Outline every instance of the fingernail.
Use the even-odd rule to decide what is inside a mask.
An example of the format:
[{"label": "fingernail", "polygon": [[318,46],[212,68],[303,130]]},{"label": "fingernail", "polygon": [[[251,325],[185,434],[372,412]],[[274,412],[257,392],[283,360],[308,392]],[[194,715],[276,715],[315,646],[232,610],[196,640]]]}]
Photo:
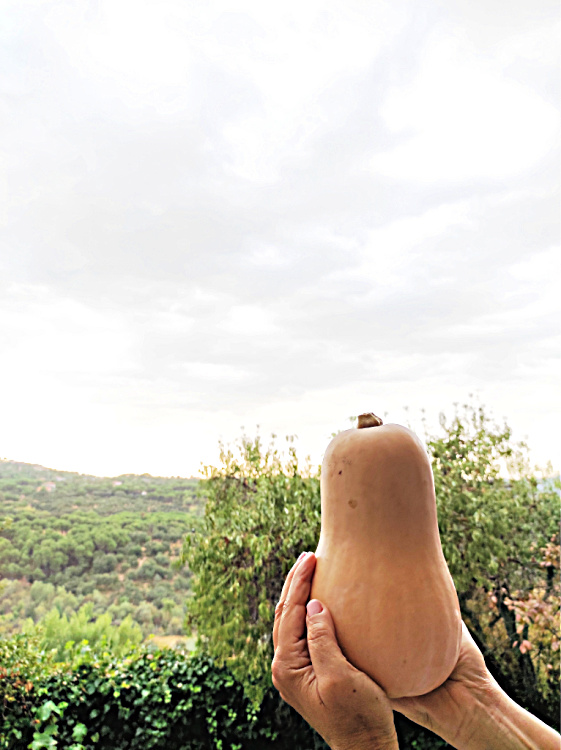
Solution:
[{"label": "fingernail", "polygon": [[302,552],[297,559],[297,563],[299,562],[306,556],[307,552]]},{"label": "fingernail", "polygon": [[312,616],[320,613],[323,609],[322,603],[315,599],[309,601],[306,607],[308,616]]}]

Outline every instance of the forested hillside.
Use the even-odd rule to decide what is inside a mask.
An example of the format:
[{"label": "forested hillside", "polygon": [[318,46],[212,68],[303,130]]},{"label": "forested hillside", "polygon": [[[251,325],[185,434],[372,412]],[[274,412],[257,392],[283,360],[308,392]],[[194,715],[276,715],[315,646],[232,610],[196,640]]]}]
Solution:
[{"label": "forested hillside", "polygon": [[0,460],[0,573],[0,635],[20,631],[26,620],[28,630],[37,621],[72,620],[80,609],[90,620],[108,612],[114,625],[119,625],[127,618],[140,626],[143,634],[182,634],[186,598],[189,587],[189,572],[172,565],[179,557],[183,539],[202,513],[202,504],[196,495],[197,479],[191,479],[128,475],[111,478],[102,478],[52,470],[40,466]]}]

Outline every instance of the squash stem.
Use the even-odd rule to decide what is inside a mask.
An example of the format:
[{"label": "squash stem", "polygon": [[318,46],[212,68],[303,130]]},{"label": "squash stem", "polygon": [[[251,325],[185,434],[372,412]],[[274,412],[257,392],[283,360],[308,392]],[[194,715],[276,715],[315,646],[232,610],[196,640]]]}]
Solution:
[{"label": "squash stem", "polygon": [[382,419],[373,413],[365,413],[358,416],[358,429],[362,428],[375,427],[383,425]]}]

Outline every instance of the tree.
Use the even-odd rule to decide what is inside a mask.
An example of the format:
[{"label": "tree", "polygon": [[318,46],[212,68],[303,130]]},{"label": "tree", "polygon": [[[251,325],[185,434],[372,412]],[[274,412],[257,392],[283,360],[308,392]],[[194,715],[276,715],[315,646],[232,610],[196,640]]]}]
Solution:
[{"label": "tree", "polygon": [[551,585],[554,569],[559,570],[558,546],[549,548],[549,565],[540,566],[535,550],[545,548],[557,532],[559,513],[559,480],[541,480],[531,473],[525,444],[513,444],[508,424],[501,427],[492,422],[482,407],[464,406],[449,422],[441,415],[442,435],[429,438],[428,445],[434,475],[440,532],[444,554],[457,589],[463,617],[495,673],[510,694],[545,720],[557,721],[550,699],[559,699],[559,658],[554,654],[559,642],[538,631],[546,627],[546,618],[538,618],[531,630],[542,646],[530,652],[527,628],[520,638],[515,601],[522,601],[538,597],[551,615],[555,599]]},{"label": "tree", "polygon": [[9,527],[11,523],[11,519],[10,518],[0,517],[0,532]]},{"label": "tree", "polygon": [[57,661],[79,661],[81,655],[86,652],[101,653],[107,650],[118,656],[124,655],[143,640],[139,625],[133,622],[130,615],[125,617],[119,626],[112,626],[111,614],[105,613],[94,619],[93,603],[84,605],[68,618],[54,606],[39,623],[35,624],[29,619],[25,624],[23,632],[32,637],[38,635],[41,646],[50,651],[55,649]]},{"label": "tree", "polygon": [[248,697],[259,702],[270,683],[269,668],[273,654],[271,628],[275,605],[279,597],[284,579],[300,551],[316,548],[320,519],[319,474],[299,465],[292,439],[288,438],[288,456],[283,458],[274,445],[264,448],[259,437],[252,440],[244,436],[232,450],[220,445],[221,468],[206,467],[202,491],[207,503],[204,519],[185,541],[181,561],[188,564],[194,576],[186,623],[190,635],[195,627],[199,644],[215,658],[220,666],[227,665],[235,677],[244,683]]}]

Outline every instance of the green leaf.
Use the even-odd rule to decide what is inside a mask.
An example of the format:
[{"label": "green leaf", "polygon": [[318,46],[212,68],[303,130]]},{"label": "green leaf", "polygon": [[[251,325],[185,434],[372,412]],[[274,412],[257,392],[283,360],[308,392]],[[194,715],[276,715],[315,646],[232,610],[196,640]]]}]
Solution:
[{"label": "green leaf", "polygon": [[72,734],[72,739],[81,742],[87,734],[87,728],[83,723],[79,723],[74,726]]}]

